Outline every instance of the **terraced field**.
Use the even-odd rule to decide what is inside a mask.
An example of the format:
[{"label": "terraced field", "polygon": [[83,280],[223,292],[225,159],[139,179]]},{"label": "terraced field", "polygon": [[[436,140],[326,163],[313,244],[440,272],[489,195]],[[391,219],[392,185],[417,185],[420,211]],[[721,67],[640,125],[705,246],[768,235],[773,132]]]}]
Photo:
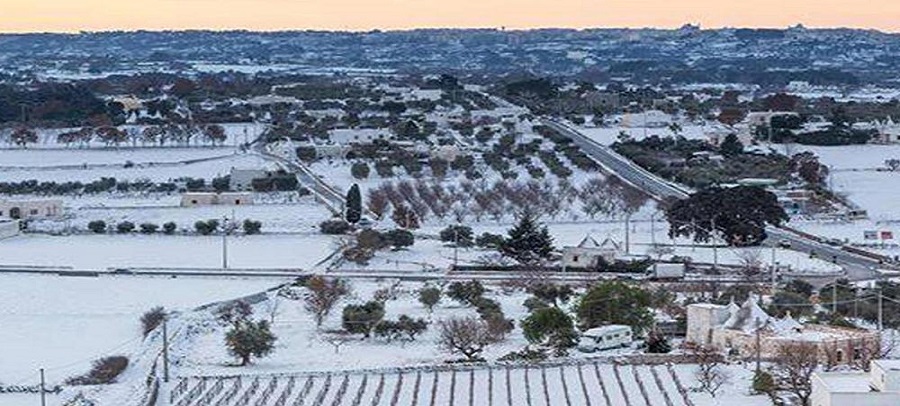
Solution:
[{"label": "terraced field", "polygon": [[694,406],[680,379],[674,368],[664,365],[618,365],[606,363],[584,363],[578,365],[434,368],[393,371],[356,371],[310,374],[180,378],[166,398],[174,406],[341,406],[345,405],[436,406],[440,405],[495,406]]}]

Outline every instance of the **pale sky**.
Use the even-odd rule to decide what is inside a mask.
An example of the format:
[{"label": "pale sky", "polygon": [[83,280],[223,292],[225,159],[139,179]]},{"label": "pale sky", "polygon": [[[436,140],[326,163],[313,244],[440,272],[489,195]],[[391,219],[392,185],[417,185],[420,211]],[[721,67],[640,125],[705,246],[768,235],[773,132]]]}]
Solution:
[{"label": "pale sky", "polygon": [[685,23],[699,23],[705,28],[730,27],[785,27],[799,23],[812,27],[839,27],[872,28],[894,32],[900,31],[900,0],[572,0],[0,0],[0,32],[133,30],[140,29],[241,29],[264,30],[315,29],[342,30],[398,29],[437,27],[539,28],[544,27],[678,27]]}]

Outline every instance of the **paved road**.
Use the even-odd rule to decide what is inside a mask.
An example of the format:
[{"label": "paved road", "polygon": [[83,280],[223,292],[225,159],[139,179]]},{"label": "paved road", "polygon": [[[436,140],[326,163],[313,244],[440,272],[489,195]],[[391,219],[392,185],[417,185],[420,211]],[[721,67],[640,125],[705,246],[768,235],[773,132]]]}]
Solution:
[{"label": "paved road", "polygon": [[[640,167],[608,147],[598,143],[582,133],[576,128],[559,120],[542,118],[544,124],[569,137],[587,154],[599,162],[605,169],[645,192],[657,200],[686,198],[691,191],[687,188],[665,180]],[[831,261],[845,268],[849,280],[857,281],[874,280],[881,276],[875,269],[896,269],[896,265],[884,263],[885,261],[848,252],[840,248],[822,243],[808,237],[800,235],[786,228],[768,227],[767,232],[770,237],[765,244],[790,244],[790,249],[810,254],[822,259]]]},{"label": "paved road", "polygon": [[274,162],[280,166],[285,170],[294,174],[300,183],[309,189],[334,214],[342,214],[345,206],[345,197],[339,192],[323,181],[317,176],[306,166],[295,158],[287,158],[276,152],[269,150],[268,146],[261,143],[256,143],[253,149],[256,153],[266,159]]}]

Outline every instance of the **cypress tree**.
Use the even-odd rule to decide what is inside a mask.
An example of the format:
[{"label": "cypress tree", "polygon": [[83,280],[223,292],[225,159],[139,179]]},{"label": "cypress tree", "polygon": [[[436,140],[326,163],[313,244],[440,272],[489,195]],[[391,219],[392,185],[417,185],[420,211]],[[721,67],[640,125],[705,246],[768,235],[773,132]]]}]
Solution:
[{"label": "cypress tree", "polygon": [[360,190],[357,184],[353,184],[348,191],[346,198],[346,209],[345,218],[347,222],[354,224],[360,221],[362,210],[362,202]]}]

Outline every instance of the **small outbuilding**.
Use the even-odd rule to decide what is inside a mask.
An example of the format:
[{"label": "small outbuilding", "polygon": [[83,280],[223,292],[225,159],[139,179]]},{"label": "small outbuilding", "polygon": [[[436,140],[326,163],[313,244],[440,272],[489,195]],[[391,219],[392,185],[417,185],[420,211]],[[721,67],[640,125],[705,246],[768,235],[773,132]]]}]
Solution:
[{"label": "small outbuilding", "polygon": [[587,236],[576,246],[563,248],[562,265],[568,268],[592,268],[598,266],[601,258],[608,263],[614,262],[623,252],[620,244],[609,237],[599,243],[592,236]]}]

